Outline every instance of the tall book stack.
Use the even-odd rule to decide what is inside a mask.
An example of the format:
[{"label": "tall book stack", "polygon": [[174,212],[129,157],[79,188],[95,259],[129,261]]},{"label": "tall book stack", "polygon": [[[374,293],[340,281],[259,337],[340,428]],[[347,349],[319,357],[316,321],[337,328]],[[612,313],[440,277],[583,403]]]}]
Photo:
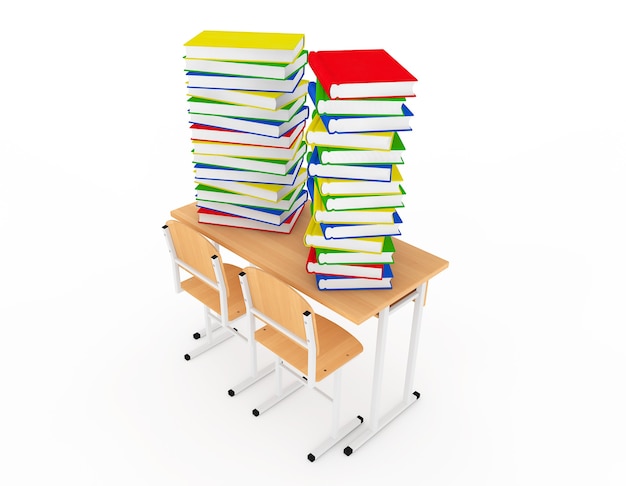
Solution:
[{"label": "tall book stack", "polygon": [[306,264],[307,272],[314,274],[319,290],[348,289],[388,289],[392,287],[394,246],[392,237],[400,234],[401,219],[397,210],[403,206],[404,187],[400,169],[405,148],[398,132],[410,131],[411,112],[406,105],[406,98],[415,96],[413,90],[417,79],[383,49],[309,52],[308,62],[317,79],[309,84],[309,92],[315,107],[311,124],[306,133],[306,140],[312,150],[309,154],[307,184],[311,197],[311,219],[304,236],[304,244],[310,248]]},{"label": "tall book stack", "polygon": [[308,81],[303,79],[308,53],[304,48],[304,34],[218,31],[203,31],[184,44],[189,116],[199,222],[283,233],[290,233],[309,196],[305,186],[307,175],[305,162],[307,149],[303,131],[310,113],[306,103]]}]

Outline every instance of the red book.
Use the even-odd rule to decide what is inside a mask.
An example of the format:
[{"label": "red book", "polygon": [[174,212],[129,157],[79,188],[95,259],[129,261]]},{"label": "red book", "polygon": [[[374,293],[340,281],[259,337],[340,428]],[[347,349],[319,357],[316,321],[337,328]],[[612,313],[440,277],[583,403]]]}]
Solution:
[{"label": "red book", "polygon": [[315,248],[311,246],[306,263],[306,269],[308,273],[326,275],[375,279],[381,279],[383,275],[384,264],[365,264],[361,265],[351,264],[319,264],[317,260]]},{"label": "red book", "polygon": [[369,50],[353,50],[319,51],[309,52],[308,63],[328,96],[333,99],[411,97],[415,96],[413,89],[417,79],[383,49],[373,49]]},{"label": "red book", "polygon": [[201,207],[197,207],[198,222],[208,224],[213,224],[221,226],[228,226],[240,228],[289,234],[291,232],[303,209],[301,205],[297,210],[292,213],[282,224],[276,225],[222,212]]}]

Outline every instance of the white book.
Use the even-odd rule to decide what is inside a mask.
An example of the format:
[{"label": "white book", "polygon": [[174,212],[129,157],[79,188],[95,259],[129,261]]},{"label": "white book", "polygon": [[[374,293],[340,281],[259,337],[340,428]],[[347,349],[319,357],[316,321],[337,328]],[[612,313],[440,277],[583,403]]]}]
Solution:
[{"label": "white book", "polygon": [[187,87],[187,95],[190,96],[204,98],[218,101],[274,110],[281,108],[306,94],[308,81],[302,79],[293,92],[275,92],[222,89],[202,88]]},{"label": "white book", "polygon": [[393,224],[395,208],[386,208],[384,209],[360,210],[350,210],[334,211],[320,210],[316,209],[313,214],[313,218],[317,223],[336,224]]},{"label": "white book", "polygon": [[[263,108],[226,103],[197,97],[192,97],[188,99],[189,113],[195,115],[216,115],[233,117],[283,121],[288,121],[295,115],[304,104],[306,100],[306,95],[302,95],[297,99],[284,107],[274,110]],[[200,116],[199,120],[205,119]],[[197,123],[203,123],[201,120]]]},{"label": "white book", "polygon": [[307,61],[308,52],[303,50],[297,58],[292,63],[254,63],[239,61],[231,61],[185,57],[185,70],[254,77],[281,79],[286,79],[296,71],[305,65]]},{"label": "white book", "polygon": [[232,76],[189,71],[186,75],[188,87],[219,89],[280,92],[293,92],[303,77],[305,68],[301,68],[288,78],[283,80],[279,79],[253,78],[237,76]]}]

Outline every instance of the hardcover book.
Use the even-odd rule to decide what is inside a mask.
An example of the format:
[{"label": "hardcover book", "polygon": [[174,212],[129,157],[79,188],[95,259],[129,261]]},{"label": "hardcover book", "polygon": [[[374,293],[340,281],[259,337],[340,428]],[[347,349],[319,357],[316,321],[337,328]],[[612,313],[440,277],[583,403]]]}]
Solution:
[{"label": "hardcover book", "polygon": [[405,98],[390,98],[331,100],[319,82],[311,81],[308,86],[308,92],[311,99],[318,112],[322,115],[326,114],[331,115],[364,115],[373,116],[396,115],[403,115],[405,106]]},{"label": "hardcover book", "polygon": [[198,34],[184,44],[187,57],[195,58],[237,61],[264,62],[277,62],[292,63],[304,47],[304,34],[292,33],[250,32],[224,31],[206,30]]},{"label": "hardcover book", "polygon": [[267,120],[252,119],[231,117],[216,115],[194,115],[190,114],[190,121],[193,123],[201,123],[209,126],[222,128],[271,137],[280,137],[298,125],[302,123],[308,118],[309,112],[308,106],[302,106],[296,114],[288,121]]},{"label": "hardcover book", "polygon": [[302,95],[296,100],[281,108],[274,110],[249,106],[240,105],[195,97],[188,98],[189,113],[195,115],[215,115],[255,119],[285,121],[290,120],[300,109],[306,101],[306,95]]},{"label": "hardcover book", "polygon": [[361,149],[390,150],[394,138],[395,132],[379,132],[357,133],[329,133],[318,114],[314,113],[311,124],[306,134],[306,139],[309,145],[315,146],[320,145],[330,147]]},{"label": "hardcover book", "polygon": [[263,172],[281,175],[287,175],[292,169],[306,153],[306,142],[301,142],[301,145],[293,158],[289,160],[253,158],[222,156],[224,155],[210,155],[193,153],[193,162],[199,164],[251,171],[258,172]]},{"label": "hardcover book", "polygon": [[278,137],[247,132],[202,124],[197,122],[196,120],[208,121],[202,119],[203,115],[194,116],[190,114],[190,119],[191,139],[200,141],[223,142],[240,144],[287,148],[291,146],[296,139],[301,136],[305,125],[304,121],[289,130]]},{"label": "hardcover book", "polygon": [[307,64],[308,51],[302,50],[296,59],[292,63],[260,62],[253,63],[249,62],[224,60],[206,59],[185,57],[185,70],[190,71],[203,72],[252,77],[276,79],[285,79],[302,67]]},{"label": "hardcover book", "polygon": [[406,97],[415,97],[413,90],[417,79],[396,60],[383,49],[359,50],[313,51],[309,52],[308,63],[325,91],[331,99]]},{"label": "hardcover book", "polygon": [[209,73],[189,71],[186,74],[188,86],[192,88],[203,88],[258,91],[279,92],[293,92],[303,77],[305,68],[301,68],[286,79],[282,80],[261,78],[252,78],[240,76],[224,75]]},{"label": "hardcover book", "polygon": [[317,261],[316,252],[314,248],[310,248],[306,264],[306,272],[313,274],[336,275],[343,276],[379,279],[383,277],[383,264],[360,265],[356,264],[351,265],[341,264],[322,264]]},{"label": "hardcover book", "polygon": [[243,217],[209,209],[200,207],[198,209],[198,221],[201,223],[211,224],[249,229],[274,232],[286,234],[290,233],[302,212],[304,206],[300,206],[297,210],[290,215],[284,222],[279,225],[258,221]]},{"label": "hardcover book", "polygon": [[258,91],[236,90],[194,87],[187,87],[187,94],[192,97],[196,97],[225,102],[273,110],[279,109],[306,94],[308,81],[302,79],[295,89],[291,92],[272,92]]},{"label": "hardcover book", "polygon": [[354,290],[377,289],[388,289],[392,288],[391,280],[393,276],[391,268],[388,264],[383,267],[383,275],[381,279],[377,279],[353,277],[349,277],[330,275],[315,274],[317,285],[319,290]]},{"label": "hardcover book", "polygon": [[303,134],[301,133],[289,148],[278,147],[240,144],[236,143],[228,143],[192,140],[192,148],[196,154],[219,155],[237,157],[264,158],[269,159],[290,160],[299,152],[302,141]]}]

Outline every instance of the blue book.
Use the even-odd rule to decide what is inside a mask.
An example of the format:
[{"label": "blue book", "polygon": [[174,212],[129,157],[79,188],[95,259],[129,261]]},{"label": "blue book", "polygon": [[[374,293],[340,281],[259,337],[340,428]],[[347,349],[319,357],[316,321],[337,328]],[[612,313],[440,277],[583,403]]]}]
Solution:
[{"label": "blue book", "polygon": [[279,92],[292,93],[296,88],[303,77],[305,68],[303,66],[286,79],[253,78],[242,76],[218,74],[194,71],[189,71],[186,73],[188,88],[201,88],[224,89],[252,91]]},{"label": "blue book", "polygon": [[411,131],[410,122],[413,114],[406,105],[402,105],[402,115],[376,115],[372,116],[368,115],[331,115],[319,114],[320,118],[326,129],[329,134],[338,133],[386,132],[396,131]]},{"label": "blue book", "polygon": [[401,235],[399,225],[403,222],[398,214],[395,210],[393,213],[393,223],[363,224],[336,224],[320,223],[321,230],[325,238],[329,239],[352,238],[362,238],[380,236],[397,236]]},{"label": "blue book", "polygon": [[383,265],[383,274],[381,279],[375,279],[356,277],[341,276],[320,274],[315,275],[317,286],[319,290],[364,290],[387,289],[393,288],[391,282],[393,275],[390,264]]},{"label": "blue book", "polygon": [[[255,182],[268,184],[293,185],[300,174],[300,169],[305,172],[303,167],[304,159],[303,155],[298,162],[285,175],[254,171],[199,163],[194,163],[195,173],[195,178],[199,183],[203,183],[203,179],[211,179],[228,181],[249,182]],[[205,185],[211,185],[209,181]]]}]

